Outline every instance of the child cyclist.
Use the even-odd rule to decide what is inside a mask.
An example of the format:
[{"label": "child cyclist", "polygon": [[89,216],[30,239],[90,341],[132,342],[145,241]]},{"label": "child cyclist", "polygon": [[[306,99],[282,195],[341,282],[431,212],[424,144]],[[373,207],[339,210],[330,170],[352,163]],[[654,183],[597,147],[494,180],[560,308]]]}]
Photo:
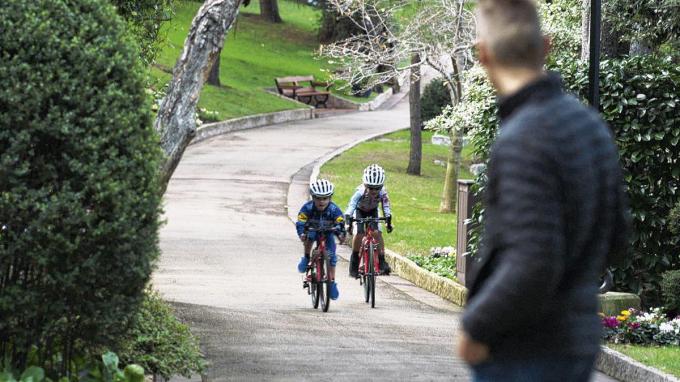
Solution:
[{"label": "child cyclist", "polygon": [[[383,168],[376,164],[371,164],[363,171],[363,184],[359,185],[350,200],[346,212],[346,220],[349,221],[351,216],[355,213],[357,219],[367,217],[379,217],[378,208],[380,204],[382,208],[383,215],[386,219],[386,226],[388,234],[392,231],[390,203],[387,191],[384,185],[386,176]],[[349,270],[350,277],[358,278],[358,273],[359,260],[358,256],[364,233],[364,226],[358,223],[357,231],[352,243],[352,251]],[[390,274],[390,268],[384,257],[384,242],[378,223],[370,223],[376,233],[376,237],[380,244],[379,256],[380,272],[384,274]]]},{"label": "child cyclist", "polygon": [[[299,212],[296,224],[297,233],[300,239],[304,244],[304,255],[300,260],[298,267],[298,271],[302,273],[306,272],[310,259],[310,254],[313,244],[317,238],[317,232],[305,232],[305,227],[308,222],[315,221],[335,226],[339,229],[338,238],[342,243],[345,239],[345,226],[342,210],[330,200],[334,192],[334,186],[330,181],[323,179],[318,179],[310,184],[310,193],[313,199],[305,203]],[[329,295],[331,299],[335,300],[339,297],[339,293],[337,285],[335,281],[335,268],[337,261],[335,241],[333,235],[326,235],[326,250],[330,260],[330,267],[328,271],[328,275],[332,281]]]}]

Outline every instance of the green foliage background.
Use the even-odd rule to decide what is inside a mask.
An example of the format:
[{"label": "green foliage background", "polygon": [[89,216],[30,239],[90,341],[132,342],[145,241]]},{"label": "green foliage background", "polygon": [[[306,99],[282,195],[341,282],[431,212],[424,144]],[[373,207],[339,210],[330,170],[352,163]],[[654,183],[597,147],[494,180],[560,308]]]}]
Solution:
[{"label": "green foliage background", "polygon": [[124,30],[124,25],[108,2],[96,0],[4,0],[0,5],[0,179],[0,351],[14,366],[21,369],[32,346],[38,346],[37,358],[47,365],[48,374],[67,372],[72,358],[112,343],[128,328],[158,254],[158,234],[160,203],[156,176],[160,155],[158,140],[152,128],[138,52]]},{"label": "green foliage background", "polygon": [[[640,294],[646,304],[659,304],[661,296],[659,285],[663,271],[680,268],[680,237],[671,231],[672,223],[671,210],[680,200],[680,144],[680,114],[676,113],[680,100],[680,67],[677,63],[679,58],[676,54],[657,54],[602,61],[600,68],[600,85],[602,116],[613,130],[620,152],[633,218],[632,250],[625,264],[614,271],[617,289]],[[548,68],[562,73],[566,89],[585,101],[588,83],[588,66],[578,59],[578,40],[560,37],[556,31],[571,30],[570,36],[577,35],[576,17],[569,6],[574,0],[559,0],[550,5],[541,5],[545,29],[559,38],[558,43],[548,59]],[[496,106],[487,102],[494,92],[481,72],[473,70],[467,74],[467,87],[464,102],[456,108],[461,111],[474,110],[470,119],[473,129],[472,140],[476,156],[485,162],[497,130]],[[474,253],[479,246],[480,228],[472,231],[471,249]],[[483,222],[483,207],[477,204],[473,218],[479,228]],[[480,196],[483,191],[485,178],[483,173],[478,179],[476,187]]]}]

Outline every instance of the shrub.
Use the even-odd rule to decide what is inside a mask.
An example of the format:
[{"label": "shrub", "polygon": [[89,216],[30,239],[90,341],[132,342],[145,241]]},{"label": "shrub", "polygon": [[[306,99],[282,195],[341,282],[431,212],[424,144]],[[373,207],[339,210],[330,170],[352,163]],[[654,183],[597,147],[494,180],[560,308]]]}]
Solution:
[{"label": "shrub", "polygon": [[[680,201],[680,165],[677,153],[680,152],[680,118],[677,113],[677,105],[680,101],[680,95],[676,92],[680,87],[680,68],[671,58],[651,55],[602,62],[600,80],[602,116],[612,129],[619,149],[633,217],[632,252],[624,264],[614,271],[617,288],[639,294],[646,306],[657,305],[660,301],[660,275],[666,270],[680,268],[680,260],[676,249],[680,246],[680,236],[671,232],[675,228],[673,207]],[[496,108],[474,95],[492,94],[484,88],[488,86],[481,77],[469,83],[464,103],[470,104],[458,106],[462,110],[467,110],[474,125],[473,140],[476,156],[485,160],[497,129],[496,120],[491,116]],[[574,61],[565,61],[557,69],[562,73],[566,89],[585,99],[588,82],[588,65]],[[477,246],[479,229],[473,229],[471,236],[473,251]],[[476,206],[474,218],[478,222],[484,221],[481,206]],[[479,189],[483,190],[483,174],[479,179]]]},{"label": "shrub", "polygon": [[672,270],[663,273],[662,275],[661,290],[664,302],[664,306],[669,313],[676,314],[680,314],[680,270]]},{"label": "shrub", "polygon": [[438,78],[433,80],[425,86],[421,99],[421,116],[423,121],[427,121],[441,114],[443,109],[447,106],[451,104],[451,97],[445,82],[442,78]]},{"label": "shrub", "polygon": [[131,330],[122,342],[119,354],[123,363],[138,363],[146,370],[154,374],[160,375],[167,380],[174,375],[180,375],[190,378],[192,374],[202,372],[205,366],[199,347],[198,341],[191,333],[188,327],[177,320],[170,306],[162,300],[158,294],[149,290],[145,296]]},{"label": "shrub", "polygon": [[[97,0],[5,0],[0,3],[0,165],[0,328],[0,357],[7,357],[16,370],[25,368],[30,347],[37,346],[40,360],[50,360],[46,370],[49,375],[64,373],[72,366],[71,359],[111,344],[125,331],[134,315],[158,253],[159,197],[157,177],[160,153],[158,140],[152,126],[138,54],[124,31],[124,25],[108,2]],[[51,357],[61,354],[61,361],[54,365]]]},{"label": "shrub", "polygon": [[[680,99],[680,67],[669,57],[651,55],[631,57],[619,60],[602,61],[600,83],[602,116],[613,130],[619,150],[633,217],[632,254],[622,266],[615,270],[615,281],[618,287],[639,294],[647,306],[659,304],[661,275],[666,270],[680,268],[680,259],[676,249],[680,247],[680,236],[671,233],[668,219],[672,209],[680,200],[680,115],[677,110]],[[573,63],[560,66],[567,88],[585,99],[587,91],[588,69],[586,65]]]}]

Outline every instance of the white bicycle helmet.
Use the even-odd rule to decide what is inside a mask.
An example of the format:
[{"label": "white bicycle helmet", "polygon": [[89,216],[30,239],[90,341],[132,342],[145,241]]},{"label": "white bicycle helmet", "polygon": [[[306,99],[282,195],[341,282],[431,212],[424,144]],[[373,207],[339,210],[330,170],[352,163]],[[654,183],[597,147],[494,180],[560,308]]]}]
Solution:
[{"label": "white bicycle helmet", "polygon": [[372,187],[379,187],[384,185],[385,179],[385,173],[382,167],[376,164],[372,164],[365,168],[363,175],[363,182],[365,186]]},{"label": "white bicycle helmet", "polygon": [[334,191],[334,185],[329,181],[325,179],[318,179],[310,184],[310,195],[317,197],[329,197],[333,195]]}]

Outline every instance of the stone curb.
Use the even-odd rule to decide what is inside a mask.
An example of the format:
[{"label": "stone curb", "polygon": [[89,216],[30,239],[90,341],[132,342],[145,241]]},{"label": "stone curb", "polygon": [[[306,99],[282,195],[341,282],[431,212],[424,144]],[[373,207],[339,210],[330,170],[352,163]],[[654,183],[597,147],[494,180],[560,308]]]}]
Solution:
[{"label": "stone curb", "polygon": [[623,382],[680,382],[680,379],[643,364],[619,352],[603,346],[596,362],[596,368],[606,374]]},{"label": "stone curb", "polygon": [[386,248],[385,255],[393,271],[400,277],[411,282],[419,287],[431,292],[459,306],[464,307],[467,296],[467,289],[453,280],[446,278],[420,267],[408,258]]},{"label": "stone curb", "polygon": [[313,108],[287,110],[278,112],[266,113],[232,119],[214,123],[205,124],[198,127],[196,135],[190,144],[196,144],[212,137],[236,131],[259,127],[276,124],[294,121],[305,120],[314,118]]}]

